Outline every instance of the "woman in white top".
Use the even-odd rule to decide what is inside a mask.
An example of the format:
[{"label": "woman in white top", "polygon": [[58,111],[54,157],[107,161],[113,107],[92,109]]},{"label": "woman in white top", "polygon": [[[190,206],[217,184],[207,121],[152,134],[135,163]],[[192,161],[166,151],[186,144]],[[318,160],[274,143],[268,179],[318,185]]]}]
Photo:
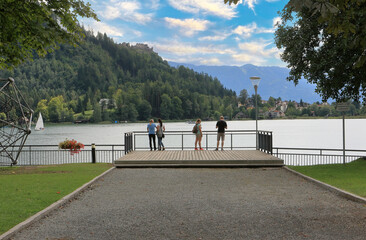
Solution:
[{"label": "woman in white top", "polygon": [[159,152],[161,150],[165,150],[164,143],[163,145],[162,139],[164,136],[165,126],[163,124],[161,119],[159,117],[158,121],[157,130],[156,134],[157,132],[158,142],[158,148]]}]

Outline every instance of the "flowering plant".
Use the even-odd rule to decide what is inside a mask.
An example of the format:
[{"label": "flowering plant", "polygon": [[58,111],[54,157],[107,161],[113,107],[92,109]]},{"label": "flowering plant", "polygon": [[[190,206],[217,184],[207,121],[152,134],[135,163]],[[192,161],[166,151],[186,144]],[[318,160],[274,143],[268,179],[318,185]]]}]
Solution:
[{"label": "flowering plant", "polygon": [[76,154],[74,153],[78,153],[82,150],[80,149],[84,149],[84,145],[82,143],[78,142],[75,140],[74,139],[70,140],[66,139],[65,141],[59,143],[59,148],[62,149],[69,149],[71,153],[71,155]]}]

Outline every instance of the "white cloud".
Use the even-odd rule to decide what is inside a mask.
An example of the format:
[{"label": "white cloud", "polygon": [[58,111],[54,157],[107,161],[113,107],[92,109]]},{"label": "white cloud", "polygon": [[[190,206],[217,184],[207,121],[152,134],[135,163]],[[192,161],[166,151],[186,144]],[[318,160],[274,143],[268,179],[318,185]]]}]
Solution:
[{"label": "white cloud", "polygon": [[281,17],[275,17],[273,20],[273,28],[277,28],[276,27],[277,22],[279,24],[283,23],[282,22]]},{"label": "white cloud", "polygon": [[184,20],[166,17],[164,19],[171,28],[180,28],[180,31],[183,35],[188,36],[192,36],[197,32],[201,31],[205,31],[210,23],[208,20],[184,19]]},{"label": "white cloud", "polygon": [[214,65],[218,66],[219,65],[223,65],[223,64],[219,58],[213,57],[214,58],[203,59],[199,62],[202,64],[207,65]]},{"label": "white cloud", "polygon": [[232,34],[230,33],[223,33],[219,32],[214,35],[201,37],[198,39],[201,41],[220,41],[224,40]]},{"label": "white cloud", "polygon": [[257,39],[259,40],[249,42],[245,42],[238,44],[239,49],[244,53],[242,54],[247,54],[255,56],[258,58],[263,60],[273,58],[273,57],[279,59],[280,50],[279,50],[275,47],[269,47],[268,49],[268,46],[272,45],[272,40],[267,41],[269,40]]},{"label": "white cloud", "polygon": [[238,66],[249,63],[257,65],[268,65],[272,58],[279,59],[279,50],[274,47],[270,47],[271,43],[270,41],[262,40],[250,42],[244,42],[237,45],[239,46],[225,45],[221,44],[215,45],[214,44],[208,45],[182,42],[178,40],[163,39],[159,42],[149,42],[148,45],[153,47],[165,60],[179,62],[208,65],[236,65]]},{"label": "white cloud", "polygon": [[138,11],[142,8],[140,3],[139,2],[131,1],[111,1],[101,14],[105,19],[110,20],[119,18],[120,19],[130,22],[134,22],[142,25],[146,25],[148,23],[152,21],[152,17],[153,15],[152,13],[144,14]]},{"label": "white cloud", "polygon": [[83,21],[83,22],[88,30],[93,30],[94,34],[97,34],[98,32],[102,33],[106,33],[108,36],[113,37],[123,37],[125,33],[122,30],[102,22],[91,21],[85,20],[87,21]]},{"label": "white cloud", "polygon": [[159,42],[153,42],[147,43],[155,48],[157,52],[171,55],[188,56],[196,54],[200,55],[205,54],[213,54],[217,55],[232,54],[236,53],[233,50],[222,45],[213,45],[201,44],[201,45],[190,43],[182,42],[178,40],[164,39]]},{"label": "white cloud", "polygon": [[149,0],[151,1],[147,1],[146,5],[145,3],[146,7],[147,7],[154,10],[158,9],[160,6],[160,0]]},{"label": "white cloud", "polygon": [[253,22],[253,23],[243,26],[238,26],[235,30],[234,28],[233,33],[243,37],[248,38],[254,33],[257,28],[257,24]]},{"label": "white cloud", "polygon": [[253,23],[243,26],[239,26],[232,31],[232,33],[238,35],[243,38],[250,38],[253,34],[268,33],[274,33],[274,28],[268,28],[258,27],[256,23],[254,21]]},{"label": "white cloud", "polygon": [[168,0],[169,4],[174,8],[178,10],[195,14],[201,13],[205,14],[212,15],[227,19],[231,19],[235,17],[236,17],[237,13],[235,10],[237,5],[233,5],[229,6],[228,4],[224,4],[224,1],[216,0]]},{"label": "white cloud", "polygon": [[258,0],[244,0],[243,4],[249,6],[247,7],[253,10],[254,12],[254,5],[258,3]]}]

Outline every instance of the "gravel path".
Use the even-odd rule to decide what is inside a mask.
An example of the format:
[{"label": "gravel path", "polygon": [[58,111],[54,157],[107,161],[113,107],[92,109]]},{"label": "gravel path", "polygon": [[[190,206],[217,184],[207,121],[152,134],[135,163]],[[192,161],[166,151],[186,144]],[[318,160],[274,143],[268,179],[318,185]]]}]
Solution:
[{"label": "gravel path", "polygon": [[155,168],[151,169],[115,169],[74,200],[16,235],[13,239],[157,239],[301,239],[366,239],[366,205],[347,200],[336,195],[281,168],[246,168],[220,169],[200,168],[194,169]]}]

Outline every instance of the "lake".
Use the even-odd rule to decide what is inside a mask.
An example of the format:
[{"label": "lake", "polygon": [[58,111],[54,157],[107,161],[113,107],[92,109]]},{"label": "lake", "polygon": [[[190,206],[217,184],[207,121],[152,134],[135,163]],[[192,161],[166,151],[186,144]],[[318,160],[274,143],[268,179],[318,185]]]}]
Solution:
[{"label": "lake", "polygon": [[[279,147],[308,148],[343,148],[342,131],[342,119],[319,119],[299,120],[262,120],[258,121],[258,126],[259,130],[273,131],[273,147]],[[87,145],[92,143],[99,144],[124,144],[124,133],[132,131],[146,131],[146,127],[147,123],[122,123],[120,124],[84,124],[62,125],[55,125],[45,126],[46,129],[42,131],[32,131],[27,140],[25,145],[56,145],[67,138],[74,139]],[[366,149],[366,144],[363,137],[366,136],[366,119],[346,119],[346,149]],[[247,121],[228,121],[228,130],[255,130],[255,121],[249,120]],[[177,122],[173,123],[166,123],[166,131],[191,131],[194,124],[190,124],[183,122]],[[203,131],[208,130],[215,130],[216,121],[203,121],[202,124]],[[252,145],[251,147],[255,146],[255,140],[251,138]],[[147,137],[143,140],[147,145]],[[214,136],[211,142],[215,142]]]}]

